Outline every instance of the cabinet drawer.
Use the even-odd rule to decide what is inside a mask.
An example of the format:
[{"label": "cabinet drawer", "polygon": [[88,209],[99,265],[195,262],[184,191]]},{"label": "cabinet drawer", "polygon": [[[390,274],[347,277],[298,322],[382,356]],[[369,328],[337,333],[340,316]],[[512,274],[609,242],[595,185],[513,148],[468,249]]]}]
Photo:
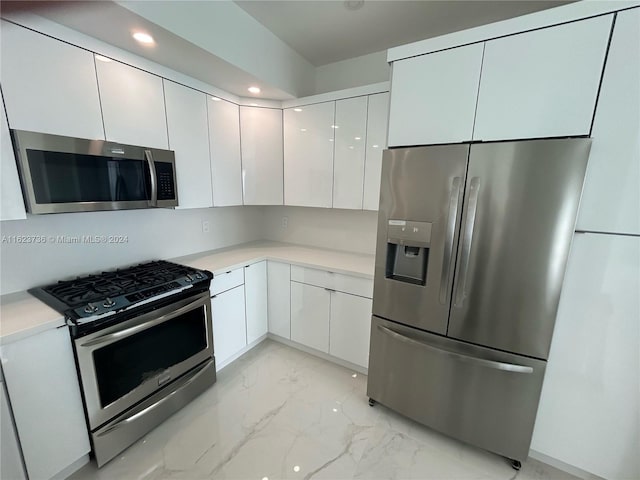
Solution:
[{"label": "cabinet drawer", "polygon": [[243,268],[238,268],[238,269],[219,274],[215,274],[210,286],[210,291],[212,296],[231,289],[240,285],[244,284],[244,273]]},{"label": "cabinet drawer", "polygon": [[372,298],[373,290],[373,280],[345,275],[317,269],[303,267],[291,265],[291,280],[298,282],[326,288],[368,298]]}]

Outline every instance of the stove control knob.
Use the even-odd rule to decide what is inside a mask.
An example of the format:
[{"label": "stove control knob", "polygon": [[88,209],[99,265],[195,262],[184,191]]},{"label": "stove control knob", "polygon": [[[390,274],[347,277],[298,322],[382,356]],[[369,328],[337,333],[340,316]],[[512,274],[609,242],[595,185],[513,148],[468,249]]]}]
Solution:
[{"label": "stove control knob", "polygon": [[106,309],[107,308],[113,307],[116,303],[116,302],[108,297],[104,300],[103,305]]},{"label": "stove control knob", "polygon": [[98,311],[98,307],[92,303],[88,303],[84,310],[87,313],[94,313]]},{"label": "stove control knob", "polygon": [[189,274],[188,273],[185,277],[186,282],[190,282],[189,283],[193,282],[193,279],[191,275]]}]

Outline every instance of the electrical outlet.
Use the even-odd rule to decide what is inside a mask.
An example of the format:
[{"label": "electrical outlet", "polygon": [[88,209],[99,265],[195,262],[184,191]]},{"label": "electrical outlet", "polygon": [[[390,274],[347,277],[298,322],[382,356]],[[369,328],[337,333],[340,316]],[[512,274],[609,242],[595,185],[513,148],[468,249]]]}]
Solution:
[{"label": "electrical outlet", "polygon": [[282,218],[282,228],[286,229],[288,226],[288,218],[289,217],[285,216],[283,217]]},{"label": "electrical outlet", "polygon": [[203,220],[202,223],[202,232],[205,233],[209,233],[210,231],[210,222],[206,220]]}]

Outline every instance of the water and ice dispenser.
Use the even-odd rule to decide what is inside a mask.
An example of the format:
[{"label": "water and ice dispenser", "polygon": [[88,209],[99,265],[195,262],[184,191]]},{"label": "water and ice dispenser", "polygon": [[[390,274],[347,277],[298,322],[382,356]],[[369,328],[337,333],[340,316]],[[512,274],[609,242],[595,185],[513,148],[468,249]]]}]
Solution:
[{"label": "water and ice dispenser", "polygon": [[432,223],[403,220],[388,220],[387,245],[386,278],[417,285],[425,285],[431,237]]}]

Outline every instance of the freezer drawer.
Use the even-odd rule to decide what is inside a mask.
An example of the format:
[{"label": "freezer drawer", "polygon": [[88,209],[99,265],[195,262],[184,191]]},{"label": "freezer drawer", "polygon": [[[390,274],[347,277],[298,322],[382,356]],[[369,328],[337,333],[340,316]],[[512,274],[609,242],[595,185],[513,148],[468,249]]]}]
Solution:
[{"label": "freezer drawer", "polygon": [[370,398],[434,429],[458,439],[512,459],[524,461],[528,455],[542,384],[546,362],[466,344],[374,317],[372,321],[367,393]]}]

